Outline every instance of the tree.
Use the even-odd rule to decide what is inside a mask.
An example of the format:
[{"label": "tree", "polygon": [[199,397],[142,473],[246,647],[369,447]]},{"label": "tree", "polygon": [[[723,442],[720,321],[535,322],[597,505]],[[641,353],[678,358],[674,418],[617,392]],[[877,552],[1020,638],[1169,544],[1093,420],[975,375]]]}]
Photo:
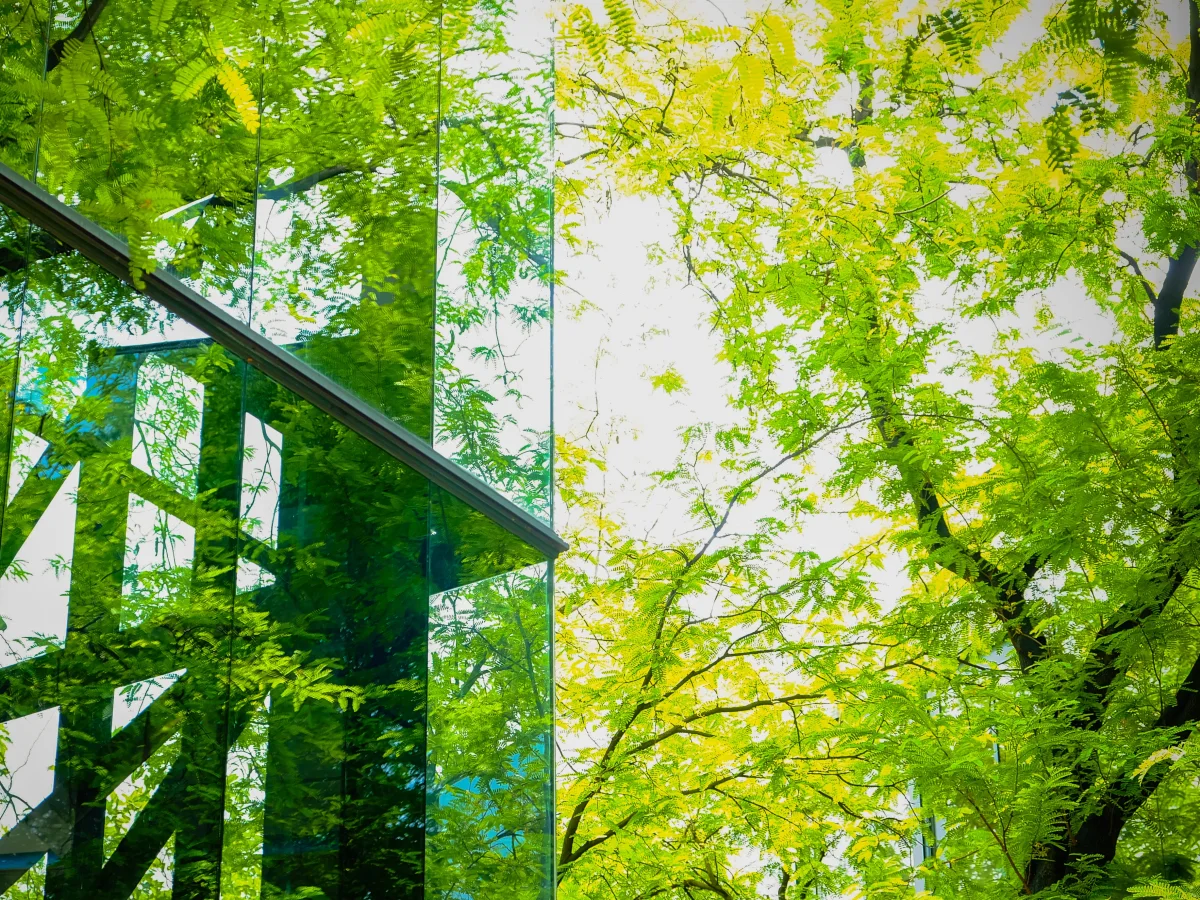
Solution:
[{"label": "tree", "polygon": [[[868,610],[871,604],[853,570],[809,553],[793,557],[772,544],[790,526],[787,516],[764,520],[751,534],[736,531],[731,515],[773,471],[758,472],[720,487],[701,475],[707,451],[698,439],[676,469],[659,476],[677,487],[689,504],[692,533],[669,545],[629,536],[630,524],[607,515],[604,494],[589,491],[589,470],[603,463],[565,442],[560,445],[558,480],[570,518],[567,532],[574,548],[571,564],[560,568],[558,724],[563,776],[558,796],[560,889],[565,897],[631,893],[637,896],[753,896],[759,878],[754,866],[738,872],[729,860],[750,849],[797,895],[841,886],[845,880],[821,862],[848,822],[879,812],[871,798],[855,797],[842,779],[852,773],[861,754],[841,747],[835,737],[836,712],[826,697],[848,656],[839,625],[844,608]],[[786,567],[786,582],[772,577]]]},{"label": "tree", "polygon": [[[577,112],[588,174],[566,170],[559,184],[569,209],[599,172],[620,190],[658,195],[673,207],[677,231],[660,251],[686,271],[722,344],[736,424],[713,430],[707,446],[725,466],[724,500],[735,510],[755,492],[772,490],[786,521],[762,520],[740,546],[767,549],[822,510],[850,508],[887,554],[852,547],[825,566],[856,587],[893,558],[905,561],[908,583],[891,597],[875,575],[875,604],[846,602],[815,657],[845,648],[829,673],[799,655],[795,634],[767,635],[753,678],[789,666],[839,716],[832,722],[798,720],[787,755],[816,740],[846,759],[836,779],[853,790],[823,827],[835,840],[823,862],[873,896],[906,893],[909,860],[896,841],[920,825],[931,854],[915,868],[939,896],[1102,895],[1149,873],[1189,879],[1198,850],[1187,822],[1196,801],[1188,741],[1200,716],[1200,646],[1196,643],[1197,349],[1189,284],[1196,257],[1200,12],[1189,2],[1186,24],[1166,5],[1069,1],[1044,12],[1002,3],[772,5],[734,24],[711,26],[656,3],[613,2],[602,20],[581,5],[566,11],[568,50],[559,71],[562,103]],[[673,779],[665,752],[646,766],[647,800],[621,817],[588,809],[564,827],[565,881],[587,895],[613,855],[652,845],[695,854],[702,840],[679,819],[652,811],[722,786]],[[652,665],[611,707],[658,713],[672,673]],[[819,607],[803,594],[808,561],[771,572],[758,594],[792,597],[807,616]],[[623,599],[664,614],[676,596],[631,576],[608,580]],[[567,781],[566,797],[600,795],[616,777],[603,754]],[[725,872],[736,853],[769,856],[769,839],[720,824]],[[645,658],[673,647],[610,611],[613,642],[634,641]],[[800,779],[822,780],[798,765],[777,772],[788,788],[764,796],[803,816]],[[647,892],[734,894],[748,886],[675,878]],[[822,474],[809,452],[816,442],[834,442],[837,465]],[[738,551],[709,547],[667,583]],[[794,877],[779,879],[781,895],[801,896]],[[618,735],[621,715],[609,714],[607,734]],[[699,697],[673,721],[704,710]]]}]

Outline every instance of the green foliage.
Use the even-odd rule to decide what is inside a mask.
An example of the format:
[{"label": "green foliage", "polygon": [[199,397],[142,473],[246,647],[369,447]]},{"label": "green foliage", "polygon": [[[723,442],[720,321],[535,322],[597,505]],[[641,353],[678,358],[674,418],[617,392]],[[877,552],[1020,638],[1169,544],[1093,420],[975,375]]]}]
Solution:
[{"label": "green foliage", "polygon": [[1129,892],[1131,896],[1142,897],[1171,898],[1171,900],[1195,900],[1200,894],[1181,886],[1158,882],[1151,883],[1134,887]]},{"label": "green foliage", "polygon": [[[369,379],[352,376],[353,365],[310,353],[309,360],[426,438],[435,417],[441,447],[542,515],[548,515],[548,372],[525,371],[522,347],[548,344],[551,221],[549,41],[533,44],[512,26],[512,6],[487,0],[330,3],[175,3],[170,0],[111,0],[88,27],[75,32],[89,4],[75,0],[57,8],[51,22],[36,3],[4,10],[4,103],[0,158],[24,172],[37,168],[41,184],[129,242],[135,276],[165,265],[285,344],[318,344],[322,338],[360,332],[362,346],[388,342],[390,371]],[[439,338],[432,360],[415,360],[403,337],[435,320]],[[430,366],[458,390],[438,398],[429,415]],[[12,273],[22,264],[0,259],[0,272]]]},{"label": "green foliage", "polygon": [[604,8],[609,17],[618,39],[622,43],[627,44],[633,40],[636,28],[633,11],[626,0],[604,0]]},{"label": "green foliage", "polygon": [[[460,619],[436,623],[440,671],[426,684],[427,597],[530,564],[537,555],[382,452],[222,351],[154,304],[7,211],[0,209],[0,366],[4,380],[0,555],[5,600],[45,588],[49,571],[69,613],[69,635],[6,633],[5,720],[53,706],[62,711],[57,769],[73,802],[100,803],[105,828],[14,888],[18,896],[123,887],[137,896],[216,895],[238,898],[419,891],[426,825],[438,835],[427,893],[456,894],[471,878],[497,892],[539,897],[550,867],[549,626],[545,577],[487,581],[458,594]],[[0,6],[0,157],[129,243],[134,279],[165,266],[201,293],[544,516],[549,506],[548,372],[528,366],[522,347],[546,364],[552,255],[548,45],[520,43],[512,5],[501,0],[223,3],[210,0],[71,0]],[[110,728],[114,687],[132,698],[147,685],[137,672],[185,671],[123,732]],[[29,532],[69,514],[65,556],[39,558]],[[426,821],[426,738],[449,782],[432,779]],[[112,762],[116,744],[143,754]],[[263,852],[274,838],[296,851]],[[329,846],[354,863],[329,864]]]},{"label": "green foliage", "polygon": [[[998,2],[789,6],[716,28],[655,2],[638,3],[639,54],[609,56],[602,71],[571,32],[559,68],[560,92],[590,151],[562,173],[564,212],[573,216],[612,190],[653,196],[673,211],[675,230],[654,251],[695,289],[673,316],[711,325],[728,378],[722,409],[681,436],[677,462],[645,488],[678,497],[686,537],[633,536],[605,498],[604,446],[562,447],[564,492],[577,549],[562,578],[563,727],[577,746],[561,782],[560,888],[566,897],[912,896],[915,879],[938,898],[1117,897],[1153,878],[1192,885],[1200,840],[1191,821],[1199,799],[1191,754],[1200,672],[1196,619],[1200,560],[1200,360],[1191,258],[1198,243],[1191,36],[1170,21],[1176,6],[1070,1],[1040,12]],[[784,33],[801,48],[793,69],[774,64]]]},{"label": "green foliage", "polygon": [[593,19],[590,11],[585,7],[576,7],[572,12],[568,22],[579,35],[593,62],[600,65],[604,59],[605,41],[603,32]]},{"label": "green foliage", "polygon": [[478,896],[503,884],[515,900],[537,900],[548,886],[554,840],[551,788],[552,691],[549,676],[548,585],[544,566],[436,595],[431,601],[428,764],[429,833],[426,845],[426,895],[437,897]]},{"label": "green foliage", "polygon": [[1059,94],[1054,110],[1046,122],[1048,147],[1052,164],[1063,170],[1069,170],[1080,145],[1071,127],[1072,114],[1076,117],[1085,133],[1096,128],[1110,128],[1115,124],[1105,103],[1110,100],[1118,112],[1127,112],[1138,84],[1140,70],[1155,67],[1155,60],[1138,47],[1148,9],[1145,3],[1116,0],[1109,6],[1091,0],[1069,0],[1061,14],[1047,26],[1047,34],[1051,48],[1057,52],[1070,55],[1092,56],[1099,69],[1096,79]]},{"label": "green foliage", "polygon": [[915,35],[907,40],[897,79],[901,86],[906,85],[913,72],[914,56],[918,48],[933,36],[937,37],[954,63],[961,64],[969,62],[973,53],[972,22],[964,12],[952,7],[940,13],[933,13],[919,19]]}]

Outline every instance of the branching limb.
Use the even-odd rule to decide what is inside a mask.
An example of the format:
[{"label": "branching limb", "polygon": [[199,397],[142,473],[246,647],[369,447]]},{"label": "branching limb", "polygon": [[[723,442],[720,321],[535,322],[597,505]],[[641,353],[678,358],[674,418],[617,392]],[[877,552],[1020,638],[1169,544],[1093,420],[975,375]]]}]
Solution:
[{"label": "branching limb", "polygon": [[1118,253],[1127,263],[1141,283],[1149,300],[1152,305],[1157,306],[1158,302],[1158,296],[1152,287],[1150,282],[1143,273],[1137,259],[1130,254],[1122,250],[1118,249]]},{"label": "branching limb", "polygon": [[46,73],[53,70],[62,62],[68,42],[82,42],[90,35],[106,6],[109,0],[93,0],[85,10],[79,22],[66,37],[54,42],[49,49],[46,60]]},{"label": "branching limb", "polygon": [[1197,247],[1193,245],[1185,245],[1174,258],[1170,260],[1166,277],[1154,303],[1154,348],[1160,350],[1168,339],[1177,335],[1180,324],[1182,300],[1197,261]]},{"label": "branching limb", "polygon": [[1196,563],[1195,553],[1180,545],[1184,534],[1184,522],[1176,512],[1156,558],[1143,568],[1143,591],[1136,602],[1122,607],[1113,618],[1099,630],[1085,665],[1082,693],[1084,701],[1080,714],[1080,724],[1090,730],[1097,730],[1101,727],[1112,689],[1122,671],[1118,638],[1160,614],[1181,586]]},{"label": "branching limb", "polygon": [[22,270],[32,262],[70,252],[70,248],[43,231],[35,231],[29,240],[27,253],[10,247],[0,247],[0,278],[10,275]]},{"label": "branching limb", "polygon": [[[1115,781],[1107,791],[1104,804],[1075,827],[1068,853],[1049,854],[1046,859],[1032,861],[1027,879],[1031,893],[1060,880],[1076,860],[1091,858],[1107,863],[1115,857],[1119,838],[1124,827],[1168,775],[1172,768],[1165,760],[1140,775],[1130,772]],[[1171,704],[1163,710],[1155,724],[1155,728],[1175,730],[1176,746],[1180,746],[1194,733],[1200,717],[1200,657],[1198,657],[1177,692]]]},{"label": "branching limb", "polygon": [[[1047,656],[1048,648],[1044,637],[1038,633],[1028,610],[1026,590],[1040,566],[1036,560],[1028,560],[1017,573],[1005,572],[989,560],[978,550],[964,545],[953,533],[932,480],[922,472],[898,462],[912,486],[910,490],[919,526],[928,534],[927,543],[930,559],[941,567],[963,579],[989,588],[994,596],[993,611],[1003,624],[1016,654],[1019,665],[1023,672]],[[890,396],[867,385],[868,400],[881,435],[890,450],[915,450],[913,437],[901,415],[894,410],[894,402]]]}]

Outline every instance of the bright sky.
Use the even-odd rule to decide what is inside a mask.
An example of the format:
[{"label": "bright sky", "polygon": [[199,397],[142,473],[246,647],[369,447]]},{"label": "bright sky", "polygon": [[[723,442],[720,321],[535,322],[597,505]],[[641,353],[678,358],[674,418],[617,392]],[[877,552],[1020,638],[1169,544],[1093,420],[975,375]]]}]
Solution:
[{"label": "bright sky", "polygon": [[[724,414],[727,370],[715,362],[719,345],[702,317],[708,309],[698,289],[688,286],[681,265],[651,263],[648,251],[657,243],[669,248],[673,225],[668,210],[654,199],[611,196],[604,208],[589,209],[578,232],[590,248],[574,253],[560,241],[556,250],[556,265],[566,273],[565,286],[557,292],[555,330],[555,431],[573,441],[604,446],[610,471],[605,489],[636,534],[667,538],[678,529],[679,510],[668,496],[646,498],[643,475],[675,464],[679,430],[694,423],[720,421]],[[687,0],[686,9],[716,24],[743,18],[747,4],[739,0]],[[649,378],[673,367],[683,376],[687,389],[669,395],[652,387]],[[557,152],[562,160],[580,153],[578,142],[560,138]],[[587,0],[598,20],[606,18],[600,0]]]},{"label": "bright sky", "polygon": [[[671,249],[672,222],[666,209],[653,199],[612,195],[587,211],[577,235],[592,246],[578,253],[559,243],[556,262],[566,273],[566,285],[557,292],[555,334],[556,431],[570,440],[604,445],[610,467],[606,487],[610,503],[622,511],[632,533],[667,541],[682,527],[678,508],[666,496],[646,498],[644,474],[673,464],[679,445],[678,430],[693,423],[726,421],[727,369],[716,360],[718,345],[702,318],[710,308],[698,289],[686,285],[680,264],[651,262],[648,251],[658,244]],[[1043,353],[1054,354],[1076,339],[1102,343],[1112,338],[1112,322],[1084,297],[1079,285],[1068,282],[1055,286],[1052,302],[1059,328],[1033,340]],[[977,320],[957,323],[954,336],[963,343],[988,350],[998,330],[1018,324],[1030,335],[1035,331],[1033,313],[1044,298],[1032,298],[1011,321]],[[679,0],[680,10],[713,23],[741,21],[756,0]],[[1052,5],[1051,0],[1031,0],[1028,22],[1019,21],[1005,47],[1012,50],[1032,37]],[[927,284],[922,313],[934,320],[947,316],[950,299],[939,284]],[[670,367],[683,374],[688,389],[671,395],[652,387],[649,378]],[[1186,7],[1182,0],[1165,0],[1160,5],[1181,35],[1186,31]],[[578,140],[559,138],[559,159],[570,159],[586,148]],[[835,178],[844,161],[831,149],[820,164],[825,176]],[[853,528],[822,529],[821,537],[831,545],[848,538]],[[587,0],[598,20],[606,19],[601,0]],[[1124,249],[1139,252],[1135,234]],[[1148,277],[1161,278],[1162,273],[1147,265]]]}]

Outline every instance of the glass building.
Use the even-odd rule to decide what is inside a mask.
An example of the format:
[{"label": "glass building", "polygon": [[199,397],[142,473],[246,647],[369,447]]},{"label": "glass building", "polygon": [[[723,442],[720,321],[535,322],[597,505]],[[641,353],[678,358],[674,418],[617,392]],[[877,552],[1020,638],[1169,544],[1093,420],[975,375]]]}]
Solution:
[{"label": "glass building", "polygon": [[22,898],[542,898],[553,894],[552,562],[564,545],[551,528],[551,27],[542,3],[456,0],[0,0],[0,495],[0,894]]}]

